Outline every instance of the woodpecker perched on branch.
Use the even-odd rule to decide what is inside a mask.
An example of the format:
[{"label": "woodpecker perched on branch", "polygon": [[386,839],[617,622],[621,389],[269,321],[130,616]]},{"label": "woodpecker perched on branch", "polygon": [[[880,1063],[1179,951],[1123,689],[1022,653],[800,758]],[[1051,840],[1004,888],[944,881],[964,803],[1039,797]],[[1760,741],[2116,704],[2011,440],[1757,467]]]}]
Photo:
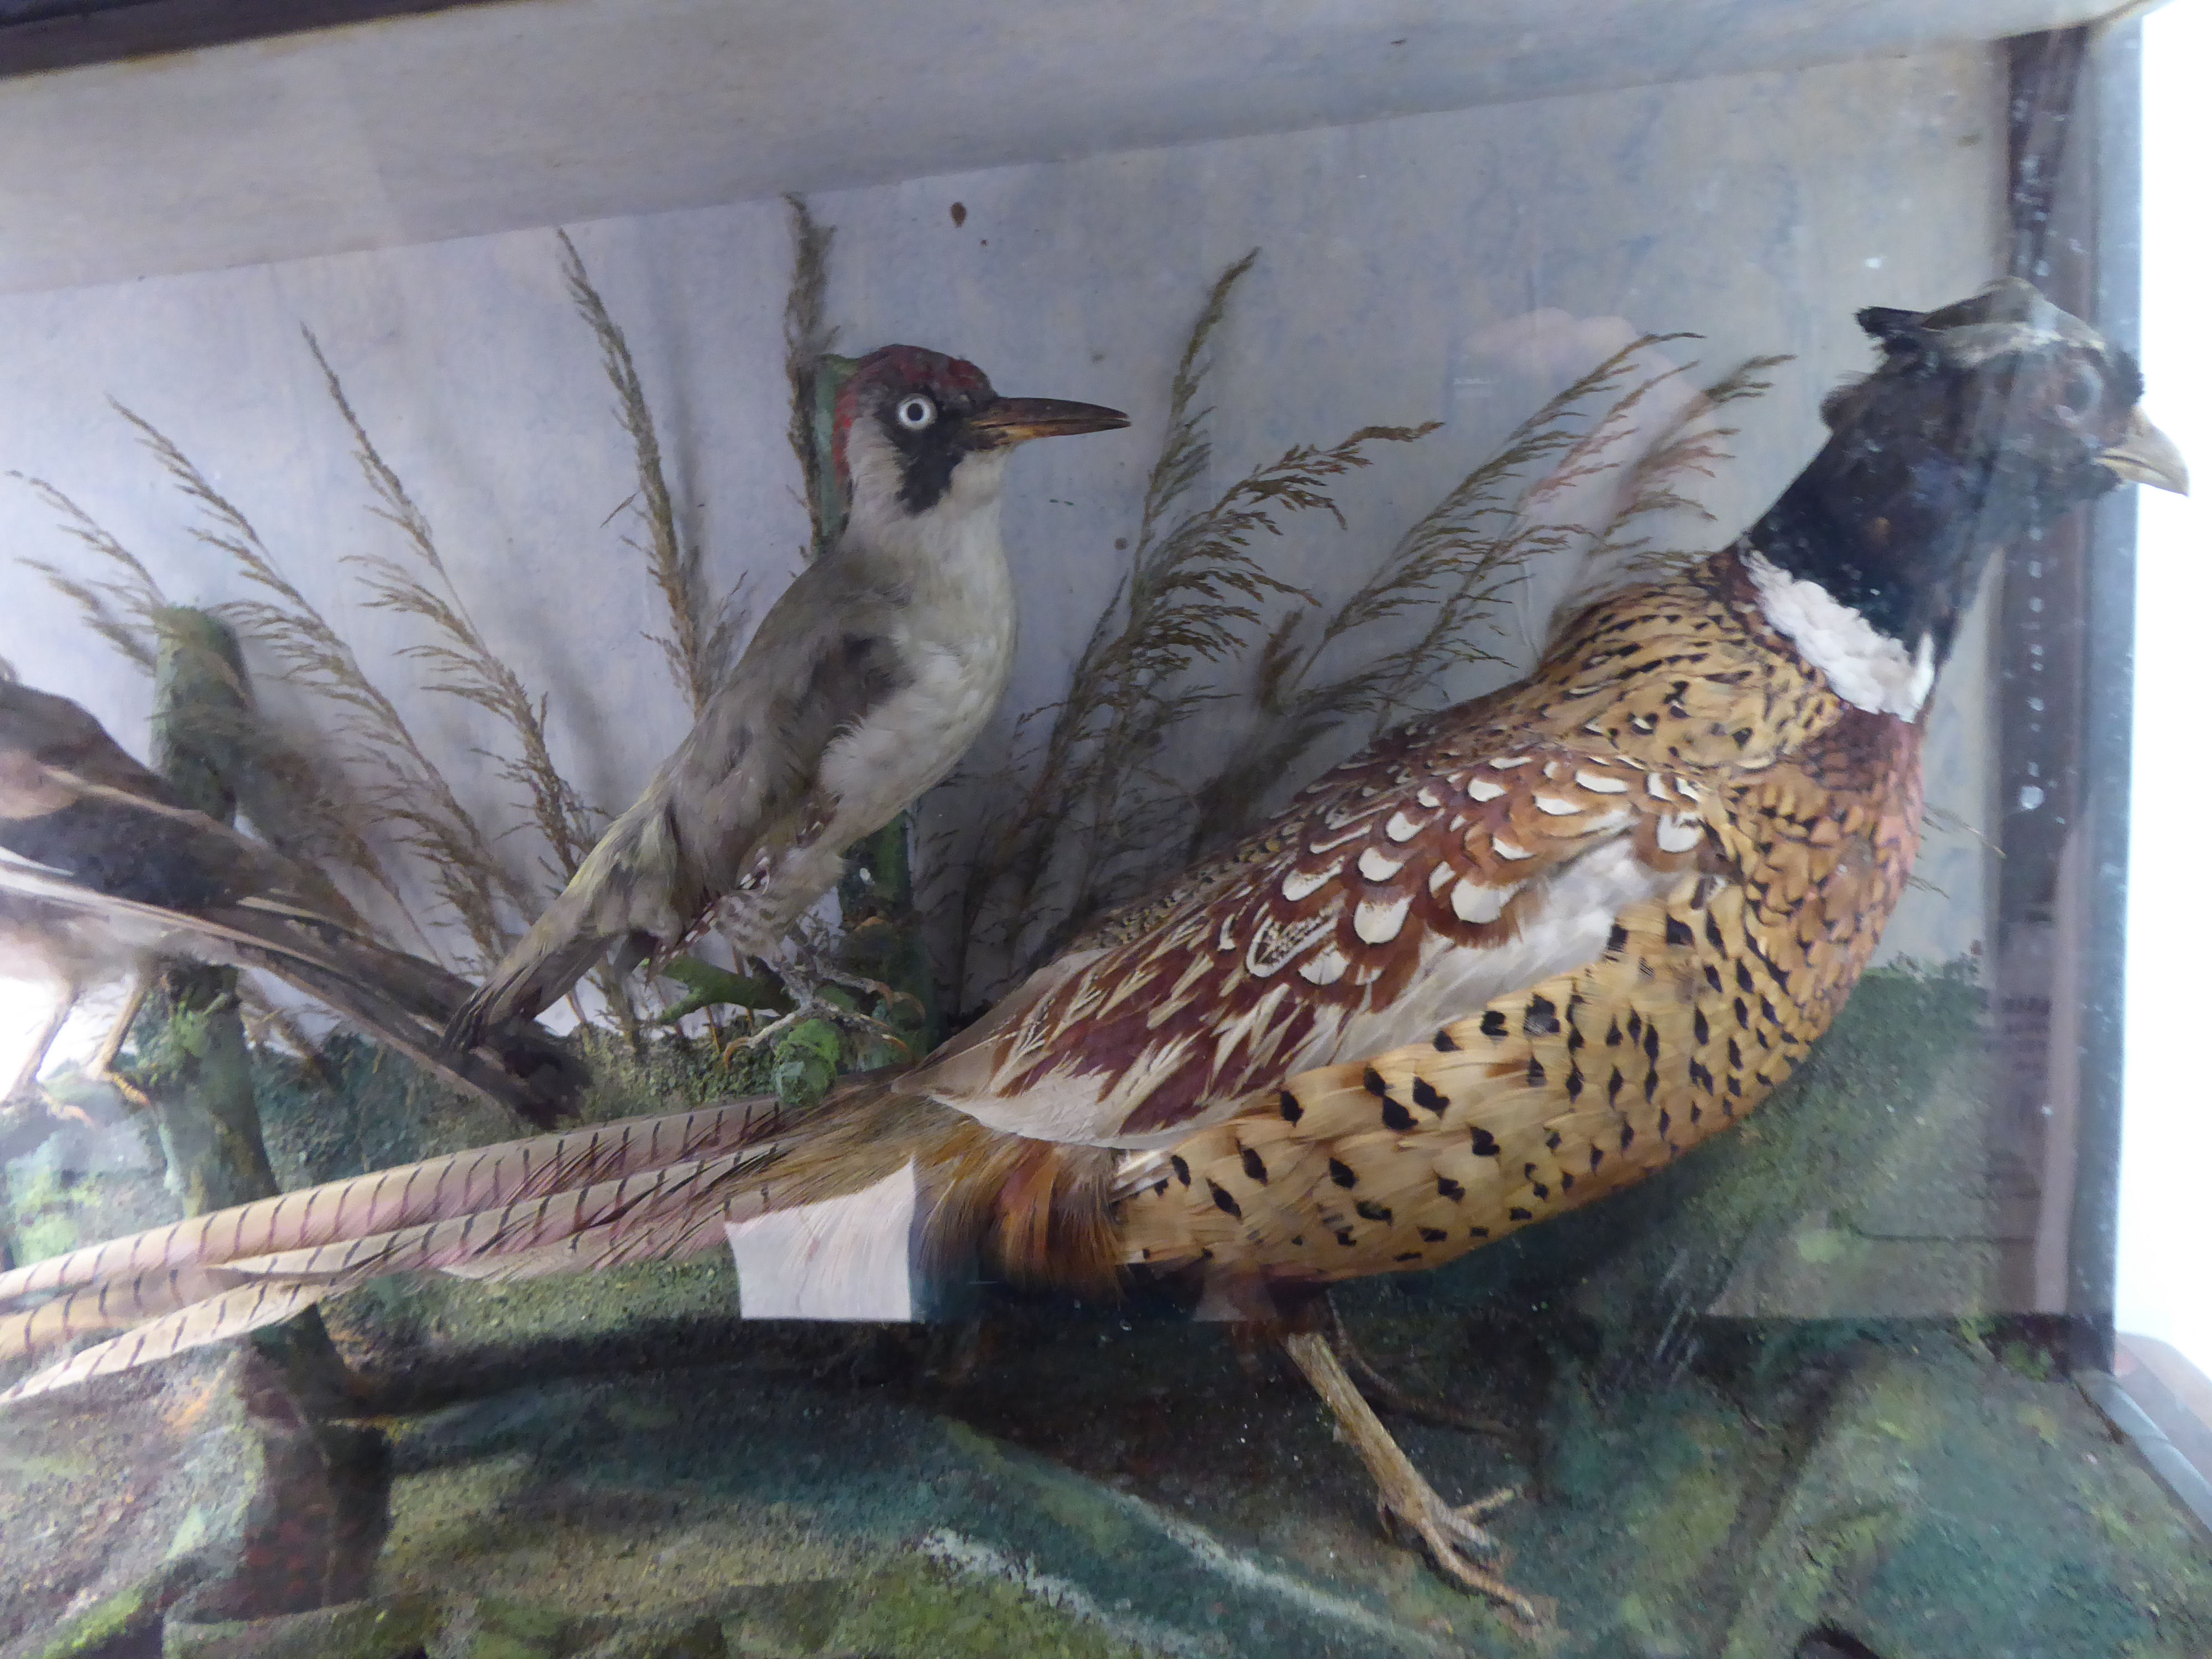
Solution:
[{"label": "woodpecker perched on branch", "polygon": [[465,982],[440,967],[378,943],[345,899],[323,875],[187,806],[163,779],[130,757],[87,711],[67,699],[0,679],[0,962],[16,976],[46,978],[58,988],[57,1011],[9,1093],[27,1088],[76,997],[93,981],[135,974],[155,957],[184,956],[264,970],[314,997],[349,1022],[471,1092],[507,1107],[542,1127],[572,1115],[589,1079],[584,1066],[547,1032],[526,1021],[489,1026],[464,1050],[443,1052],[441,1030],[469,992]]},{"label": "woodpecker perched on branch", "polygon": [[1799,1063],[1849,996],[1906,883],[1919,839],[1923,719],[1936,679],[1988,558],[2124,480],[2185,489],[2181,457],[2142,415],[2134,362],[2021,282],[1936,312],[1863,312],[1881,363],[1827,401],[1828,443],[1744,537],[1681,573],[1612,592],[1573,611],[1526,681],[1402,727],[1317,782],[1264,831],[1097,930],[918,1068],[848,1081],[812,1114],[783,1123],[755,1102],[465,1154],[181,1224],[0,1274],[0,1301],[49,1298],[0,1322],[0,1354],[145,1321],[15,1386],[18,1399],[255,1327],[378,1273],[422,1270],[510,1278],[732,1245],[748,1310],[830,1316],[925,1310],[933,1286],[981,1272],[1020,1283],[1103,1293],[1139,1274],[1189,1277],[1206,1311],[1273,1330],[1339,1418],[1395,1515],[1458,1580],[1533,1618],[1534,1606],[1482,1565],[1497,1547],[1479,1521],[1504,1498],[1448,1504],[1391,1440],[1330,1342],[1317,1297],[1334,1280],[1432,1267],[1639,1180],[1753,1110]]},{"label": "woodpecker perched on branch", "polygon": [[802,915],[837,883],[847,850],[941,780],[983,728],[1005,689],[1012,659],[1017,609],[998,528],[1001,493],[1011,451],[1030,439],[1121,428],[1127,417],[1116,410],[1064,400],[1000,398],[975,365],[918,348],[890,345],[863,357],[837,397],[834,459],[851,503],[842,534],[771,607],[735,671],[635,803],[607,830],[563,892],[493,973],[453,1025],[452,1042],[466,1047],[489,1022],[533,1016],[564,994],[611,949],[619,972],[677,949],[710,911],[739,956],[769,956]]}]

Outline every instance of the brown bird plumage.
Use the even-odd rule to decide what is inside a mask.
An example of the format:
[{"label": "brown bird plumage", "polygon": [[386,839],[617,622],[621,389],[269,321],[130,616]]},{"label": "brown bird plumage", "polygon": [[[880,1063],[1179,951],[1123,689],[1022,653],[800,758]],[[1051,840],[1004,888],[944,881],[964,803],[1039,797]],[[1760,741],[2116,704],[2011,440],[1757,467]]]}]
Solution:
[{"label": "brown bird plumage", "polygon": [[1572,614],[1528,681],[1408,726],[1320,781],[1260,835],[1101,927],[929,1060],[902,1076],[853,1080],[805,1120],[773,1125],[746,1104],[441,1160],[100,1247],[0,1276],[0,1299],[52,1295],[12,1328],[16,1347],[149,1317],[0,1397],[25,1397],[248,1328],[377,1273],[407,1269],[524,1275],[708,1249],[813,1205],[879,1190],[845,1225],[904,1227],[906,1191],[919,1243],[907,1272],[926,1286],[983,1271],[1016,1282],[1097,1291],[1145,1273],[1194,1277],[1206,1310],[1268,1322],[1338,1415],[1395,1513],[1461,1581],[1528,1613],[1530,1604],[1481,1567],[1488,1504],[1453,1508],[1422,1480],[1363,1401],[1310,1313],[1316,1288],[1348,1277],[1431,1267],[1640,1178],[1758,1107],[1828,1026],[1864,968],[1907,880],[1918,838],[1922,711],[1986,558],[2125,477],[2183,488],[2179,456],[2139,415],[2134,363],[2021,283],[1938,313],[1864,313],[1883,367],[1829,401],[1830,442],[1743,539],[1675,577],[1616,591]]},{"label": "brown bird plumage", "polygon": [[[318,872],[191,808],[155,774],[129,756],[86,710],[67,699],[0,680],[0,963],[54,982],[64,1004],[90,982],[129,973],[157,956],[179,955],[264,969],[320,1000],[343,1018],[472,1093],[507,1107],[543,1127],[573,1112],[589,1079],[583,1066],[535,1024],[507,1023],[459,1054],[440,1052],[441,1029],[470,993],[465,982],[440,967],[378,943],[338,890]],[[34,1077],[40,1055],[33,1054],[18,1086]]]}]

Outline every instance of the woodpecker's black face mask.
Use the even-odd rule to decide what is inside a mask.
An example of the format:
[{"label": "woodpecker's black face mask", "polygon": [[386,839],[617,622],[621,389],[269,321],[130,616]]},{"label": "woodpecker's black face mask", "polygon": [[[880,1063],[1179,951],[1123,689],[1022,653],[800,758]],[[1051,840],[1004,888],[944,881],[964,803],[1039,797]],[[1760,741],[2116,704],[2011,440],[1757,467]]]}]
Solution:
[{"label": "woodpecker's black face mask", "polygon": [[898,459],[900,505],[911,514],[927,513],[944,499],[961,461],[975,453],[1004,449],[1037,438],[1115,429],[1128,425],[1127,415],[1109,408],[1061,399],[1000,398],[975,364],[921,348],[890,345],[864,357],[839,395],[835,450],[841,474],[850,483],[846,453],[849,433],[855,420],[872,420]]}]

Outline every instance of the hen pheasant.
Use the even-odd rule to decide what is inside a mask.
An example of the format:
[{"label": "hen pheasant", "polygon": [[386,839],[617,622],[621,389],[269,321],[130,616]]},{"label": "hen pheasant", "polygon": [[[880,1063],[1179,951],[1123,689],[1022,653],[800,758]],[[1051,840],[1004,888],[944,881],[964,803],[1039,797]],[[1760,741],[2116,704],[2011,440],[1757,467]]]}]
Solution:
[{"label": "hen pheasant", "polygon": [[1485,1569],[1486,1504],[1453,1508],[1430,1488],[1376,1419],[1321,1328],[1316,1291],[1336,1279],[1430,1267],[1634,1182],[1748,1114],[1796,1067],[1850,993],[1908,879],[1919,831],[1921,714],[1987,558],[2125,478],[2185,489],[2179,455],[2142,416],[2132,360],[2021,283],[1938,311],[1862,313],[1883,355],[1876,371],[1829,398],[1827,445],[1742,539],[1678,574],[1601,596],[1570,617],[1528,680],[1406,726],[1316,783],[1264,831],[1079,942],[973,1029],[902,1076],[854,1080],[806,1118],[779,1124],[753,1102],[465,1154],[181,1224],[0,1275],[0,1298],[49,1297],[0,1327],[0,1352],[147,1321],[16,1385],[18,1399],[256,1326],[377,1273],[416,1270],[520,1276],[732,1244],[748,1313],[896,1315],[979,1271],[1022,1283],[1098,1291],[1143,1273],[1195,1279],[1203,1311],[1266,1322],[1339,1416],[1395,1514],[1461,1581],[1530,1614],[1532,1605]]}]

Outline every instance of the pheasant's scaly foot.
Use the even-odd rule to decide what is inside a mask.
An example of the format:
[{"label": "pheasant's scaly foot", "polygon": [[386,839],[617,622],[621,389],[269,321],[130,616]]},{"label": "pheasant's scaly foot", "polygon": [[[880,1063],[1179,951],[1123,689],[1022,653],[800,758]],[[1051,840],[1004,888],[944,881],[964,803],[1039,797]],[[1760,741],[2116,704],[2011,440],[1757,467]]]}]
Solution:
[{"label": "pheasant's scaly foot", "polygon": [[1401,1526],[1418,1538],[1440,1571],[1506,1608],[1532,1627],[1547,1622],[1535,1602],[1478,1563],[1477,1558],[1494,1558],[1501,1553],[1500,1544],[1478,1522],[1516,1497],[1510,1487],[1463,1506],[1448,1505],[1415,1468],[1356,1386],[1328,1337],[1318,1332],[1295,1332],[1282,1337],[1283,1346],[1335,1415],[1340,1433],[1356,1449],[1376,1483],[1378,1503],[1387,1525]]},{"label": "pheasant's scaly foot", "polygon": [[1444,1400],[1409,1389],[1377,1368],[1353,1342],[1333,1300],[1324,1297],[1331,1344],[1368,1401],[1382,1409],[1415,1420],[1469,1432],[1499,1435],[1508,1432],[1504,1425]]},{"label": "pheasant's scaly foot", "polygon": [[1533,1624],[1540,1621],[1534,1603],[1471,1558],[1494,1559],[1502,1553],[1503,1545],[1478,1522],[1511,1503],[1518,1497],[1518,1488],[1504,1487],[1470,1504],[1456,1506],[1447,1504],[1426,1481],[1417,1477],[1412,1486],[1379,1492],[1377,1506],[1385,1530],[1417,1538],[1437,1568],[1473,1589],[1506,1606]]}]

